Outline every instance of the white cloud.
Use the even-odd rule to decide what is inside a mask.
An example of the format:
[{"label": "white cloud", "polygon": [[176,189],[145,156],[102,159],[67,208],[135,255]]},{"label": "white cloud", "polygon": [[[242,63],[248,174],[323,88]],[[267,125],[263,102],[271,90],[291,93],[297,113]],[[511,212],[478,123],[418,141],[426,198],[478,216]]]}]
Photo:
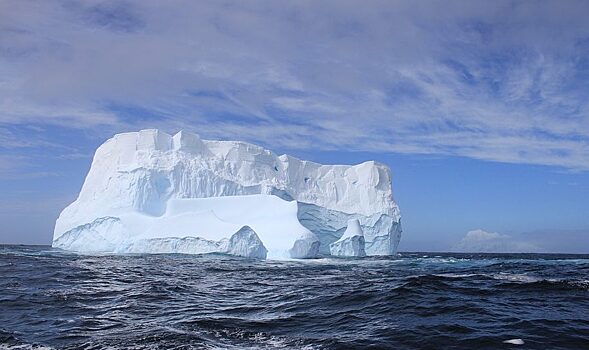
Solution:
[{"label": "white cloud", "polygon": [[468,232],[453,248],[454,251],[477,253],[510,253],[539,252],[540,248],[534,244],[512,238],[511,236],[494,232],[488,232],[481,229],[477,229]]},{"label": "white cloud", "polygon": [[[0,5],[0,124],[16,126],[46,124],[75,129],[98,130],[105,134],[149,126],[160,126],[173,132],[179,128],[193,129],[207,138],[238,138],[284,148],[365,150],[369,151],[455,155],[494,161],[551,165],[589,171],[589,61],[589,23],[585,20],[589,5],[584,1],[528,3],[506,1],[488,2],[443,2],[377,1],[291,2],[252,1],[242,2],[145,0],[138,2],[110,1],[69,2],[53,1],[3,1]],[[122,112],[117,106],[139,107],[157,117]]]}]

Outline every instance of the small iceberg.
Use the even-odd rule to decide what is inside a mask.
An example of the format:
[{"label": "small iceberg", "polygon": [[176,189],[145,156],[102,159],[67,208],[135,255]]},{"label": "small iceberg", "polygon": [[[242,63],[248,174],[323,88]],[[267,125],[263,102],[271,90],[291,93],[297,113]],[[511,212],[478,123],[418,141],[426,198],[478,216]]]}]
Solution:
[{"label": "small iceberg", "polygon": [[347,227],[344,233],[340,239],[330,245],[330,252],[332,256],[349,257],[362,257],[366,256],[365,247],[365,240],[360,223],[358,219],[353,219],[348,221]]}]

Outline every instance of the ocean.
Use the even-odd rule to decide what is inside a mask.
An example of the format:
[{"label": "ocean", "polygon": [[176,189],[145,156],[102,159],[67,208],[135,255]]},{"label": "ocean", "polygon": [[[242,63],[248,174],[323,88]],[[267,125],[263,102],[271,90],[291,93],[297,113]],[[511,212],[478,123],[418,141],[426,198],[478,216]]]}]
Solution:
[{"label": "ocean", "polygon": [[76,255],[41,246],[5,246],[0,246],[0,349],[589,349],[589,255],[406,253],[393,257],[350,259],[329,258],[305,261],[255,261],[219,255]]}]

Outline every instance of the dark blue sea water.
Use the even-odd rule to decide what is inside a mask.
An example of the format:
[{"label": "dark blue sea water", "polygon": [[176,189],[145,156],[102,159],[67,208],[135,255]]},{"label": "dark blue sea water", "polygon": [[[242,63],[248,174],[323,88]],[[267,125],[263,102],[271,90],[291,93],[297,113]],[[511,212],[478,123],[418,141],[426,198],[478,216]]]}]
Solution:
[{"label": "dark blue sea water", "polygon": [[[307,261],[255,261],[219,256],[163,255],[83,256],[59,252],[46,247],[0,246],[0,349],[54,348],[59,349],[417,349],[589,349],[589,255],[521,255],[406,253],[392,258],[326,259]],[[523,345],[503,343],[514,339],[522,339]]]}]

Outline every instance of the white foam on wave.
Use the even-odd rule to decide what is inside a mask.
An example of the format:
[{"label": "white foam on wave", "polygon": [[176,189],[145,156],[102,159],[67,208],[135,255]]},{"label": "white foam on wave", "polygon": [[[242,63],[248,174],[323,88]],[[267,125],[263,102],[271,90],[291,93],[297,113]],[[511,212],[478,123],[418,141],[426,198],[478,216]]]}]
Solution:
[{"label": "white foam on wave", "polygon": [[489,275],[491,277],[498,280],[503,280],[515,282],[530,283],[541,281],[542,279],[537,277],[526,275],[528,274],[515,274],[500,272],[501,273]]},{"label": "white foam on wave", "polygon": [[568,282],[573,285],[582,288],[580,289],[584,289],[589,290],[589,280],[581,280],[577,281],[574,281]]},{"label": "white foam on wave", "polygon": [[0,342],[0,350],[53,350],[53,348],[45,346],[33,344],[1,344]]},{"label": "white foam on wave", "polygon": [[467,263],[472,261],[471,259],[465,258],[445,257],[441,258],[433,257],[426,258],[428,257],[423,257],[421,258],[416,258],[415,261],[420,263],[437,264],[452,264]]},{"label": "white foam on wave", "polygon": [[434,274],[434,276],[450,278],[465,278],[472,277],[481,276],[480,274],[464,273],[466,274],[452,273],[442,273],[440,274]]},{"label": "white foam on wave", "polygon": [[350,265],[373,266],[378,266],[394,264],[398,264],[409,263],[410,261],[406,259],[399,258],[399,259],[392,258],[382,259],[376,259],[352,257],[334,257],[327,256],[319,258],[311,259],[299,259],[279,258],[275,258],[267,259],[267,261],[283,261],[294,262],[302,264],[311,265]]},{"label": "white foam on wave", "polygon": [[506,273],[500,272],[502,273],[488,275],[492,278],[498,280],[503,280],[512,282],[525,283],[533,283],[537,282],[544,281],[552,283],[564,283],[568,285],[573,287],[578,288],[589,290],[589,280],[571,280],[556,278],[549,278],[545,279],[538,277],[528,275],[524,274],[514,274]]},{"label": "white foam on wave", "polygon": [[517,338],[515,339],[511,339],[503,341],[503,343],[517,345],[522,345],[526,343],[522,340],[523,339]]},{"label": "white foam on wave", "polygon": [[[221,343],[219,344],[210,344],[205,349],[216,350],[238,349],[243,350],[249,349],[253,350],[266,349],[286,349],[309,350],[314,350],[318,348],[309,344],[298,344],[298,341],[293,341],[283,337],[275,336],[260,332],[250,334],[242,330],[229,331],[225,330],[216,330],[210,332],[213,337]],[[239,340],[236,344],[232,344],[232,341]]]}]

